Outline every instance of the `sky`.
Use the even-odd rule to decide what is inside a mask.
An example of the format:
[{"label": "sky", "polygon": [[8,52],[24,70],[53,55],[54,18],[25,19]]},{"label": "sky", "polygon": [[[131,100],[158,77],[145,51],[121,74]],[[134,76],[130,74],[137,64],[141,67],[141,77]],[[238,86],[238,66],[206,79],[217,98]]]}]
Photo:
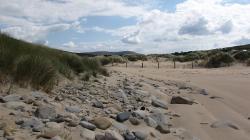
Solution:
[{"label": "sky", "polygon": [[180,51],[200,50],[227,47],[246,44],[250,44],[250,0],[0,0],[0,28],[1,32],[7,33],[19,39],[25,40],[29,42],[37,43],[64,50],[74,52],[111,51],[133,51],[146,54],[153,53],[168,53]]}]

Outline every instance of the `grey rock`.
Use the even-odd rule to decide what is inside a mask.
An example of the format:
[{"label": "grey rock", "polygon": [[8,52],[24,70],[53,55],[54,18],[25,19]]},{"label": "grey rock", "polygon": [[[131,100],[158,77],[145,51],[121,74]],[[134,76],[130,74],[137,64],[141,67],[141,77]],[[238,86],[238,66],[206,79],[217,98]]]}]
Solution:
[{"label": "grey rock", "polygon": [[155,120],[150,117],[146,117],[144,120],[147,125],[151,127],[156,128],[158,124],[157,123]]},{"label": "grey rock", "polygon": [[35,113],[36,116],[43,119],[52,119],[56,118],[57,114],[55,108],[55,107],[48,105],[40,105],[37,109]]},{"label": "grey rock", "polygon": [[141,131],[135,131],[134,133],[133,131],[134,136],[139,140],[146,140],[148,136],[149,135]]},{"label": "grey rock", "polygon": [[133,133],[129,132],[131,131],[126,131],[123,135],[124,139],[127,140],[136,140],[136,138]]},{"label": "grey rock", "polygon": [[80,134],[81,138],[83,138],[85,140],[94,140],[95,138],[95,132],[88,129],[83,129]]},{"label": "grey rock", "polygon": [[130,117],[129,120],[131,124],[135,125],[139,125],[140,124],[140,120],[135,117]]},{"label": "grey rock", "polygon": [[97,127],[93,124],[89,122],[85,121],[81,121],[80,124],[81,126],[90,130],[95,130],[96,128]]},{"label": "grey rock", "polygon": [[169,121],[167,116],[165,114],[158,112],[154,112],[156,113],[152,113],[149,117],[153,119],[158,125],[163,124],[163,125],[167,125]]},{"label": "grey rock", "polygon": [[95,136],[95,140],[123,140],[123,139],[119,134],[114,131],[107,131],[107,133],[106,131],[104,135],[98,134]]},{"label": "grey rock", "polygon": [[44,125],[41,120],[40,120],[36,118],[29,118],[31,119],[23,120],[23,122],[19,122],[20,125],[21,123],[20,127],[21,125],[21,128],[27,129],[31,129],[36,132],[40,132],[44,127]]},{"label": "grey rock", "polygon": [[12,95],[8,95],[2,98],[1,97],[1,101],[5,103],[5,102],[16,101],[20,101],[22,97],[22,96],[14,94],[10,94]]},{"label": "grey rock", "polygon": [[6,103],[3,105],[7,108],[15,110],[20,110],[25,109],[26,105],[25,103],[18,101],[11,101]]},{"label": "grey rock", "polygon": [[35,91],[31,93],[31,96],[35,98],[37,100],[41,100],[49,98],[48,97],[46,93],[39,91]]},{"label": "grey rock", "polygon": [[68,106],[64,109],[68,112],[73,113],[80,113],[81,111],[81,109],[77,106]]},{"label": "grey rock", "polygon": [[201,95],[205,95],[205,96],[209,95],[207,91],[205,90],[207,89],[202,89],[200,92]]},{"label": "grey rock", "polygon": [[98,100],[96,100],[93,102],[93,106],[97,108],[103,108],[104,107],[102,102]]},{"label": "grey rock", "polygon": [[112,125],[112,126],[118,130],[120,132],[124,132],[128,130],[128,127],[125,125],[121,123],[114,121]]},{"label": "grey rock", "polygon": [[137,110],[133,112],[132,115],[132,116],[137,118],[140,119],[145,119],[147,115],[147,113],[145,111],[141,110]]},{"label": "grey rock", "polygon": [[170,130],[168,126],[163,124],[159,124],[156,128],[160,133],[166,134],[170,133]]},{"label": "grey rock", "polygon": [[152,105],[156,107],[160,107],[164,109],[168,109],[167,103],[164,101],[157,99],[152,99]]},{"label": "grey rock", "polygon": [[171,104],[185,104],[192,105],[194,102],[188,98],[186,97],[177,96],[173,96],[171,100]]},{"label": "grey rock", "polygon": [[116,118],[117,121],[119,122],[123,122],[129,119],[129,118],[131,114],[130,112],[121,112],[123,113],[119,113]]}]

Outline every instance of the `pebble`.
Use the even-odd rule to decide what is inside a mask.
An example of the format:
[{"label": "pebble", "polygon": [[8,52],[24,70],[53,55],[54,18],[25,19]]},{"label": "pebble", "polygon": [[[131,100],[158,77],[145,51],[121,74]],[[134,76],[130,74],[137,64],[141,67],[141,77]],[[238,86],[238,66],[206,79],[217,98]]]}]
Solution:
[{"label": "pebble", "polygon": [[123,113],[119,113],[116,118],[117,121],[119,122],[123,122],[129,119],[129,118],[131,114],[130,112],[121,112]]},{"label": "pebble", "polygon": [[86,121],[81,121],[80,124],[81,126],[90,130],[93,130],[93,132],[96,128],[97,127],[93,124]]},{"label": "pebble", "polygon": [[93,119],[93,124],[95,124],[97,128],[104,130],[108,129],[112,124],[110,120],[108,118],[102,117],[97,117]]}]

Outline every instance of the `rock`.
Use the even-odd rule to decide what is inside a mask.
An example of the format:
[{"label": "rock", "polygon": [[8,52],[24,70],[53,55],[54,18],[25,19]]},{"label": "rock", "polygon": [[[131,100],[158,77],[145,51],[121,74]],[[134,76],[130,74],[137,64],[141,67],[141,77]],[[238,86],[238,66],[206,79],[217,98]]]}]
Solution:
[{"label": "rock", "polygon": [[193,103],[193,101],[192,101],[188,98],[187,97],[173,96],[171,100],[171,104],[185,104],[192,105]]},{"label": "rock", "polygon": [[93,130],[93,132],[96,128],[97,127],[93,124],[86,121],[81,121],[80,124],[81,126],[90,130]]},{"label": "rock", "polygon": [[49,98],[48,97],[46,93],[39,91],[35,91],[31,93],[31,96],[35,98],[37,100],[41,100]]},{"label": "rock", "polygon": [[30,104],[34,103],[35,99],[34,97],[30,96],[23,96],[22,98],[24,103],[29,104]]},{"label": "rock", "polygon": [[42,137],[50,139],[66,132],[63,131],[63,127],[64,128],[63,124],[59,124],[54,122],[50,122],[46,123],[46,128],[42,131],[41,135]]},{"label": "rock", "polygon": [[127,96],[125,92],[121,89],[118,89],[120,90],[116,93],[114,93],[115,98],[120,101],[124,103],[128,103],[129,101]]},{"label": "rock", "polygon": [[168,120],[167,116],[164,114],[160,112],[155,112],[153,113],[149,116],[149,117],[153,119],[158,125],[163,124],[163,125],[167,125],[169,121]]},{"label": "rock", "polygon": [[124,139],[120,134],[115,131],[112,131],[110,130],[105,132],[105,137],[109,139],[106,140],[113,140],[111,139],[116,140],[124,140]]},{"label": "rock", "polygon": [[122,136],[116,132],[114,131],[107,131],[107,133],[106,131],[104,135],[98,134],[95,136],[95,140],[124,140]]},{"label": "rock", "polygon": [[112,125],[113,125],[114,129],[115,128],[120,132],[124,132],[128,130],[128,127],[125,125],[121,123],[114,121]]},{"label": "rock", "polygon": [[22,120],[24,121],[18,124],[21,124],[21,128],[30,129],[31,129],[36,132],[40,132],[44,127],[44,124],[38,119],[34,117],[35,118],[31,118],[27,120]]},{"label": "rock", "polygon": [[150,117],[148,117],[144,119],[145,123],[149,126],[155,128],[156,128],[158,124],[157,123],[155,120]]},{"label": "rock", "polygon": [[88,129],[83,129],[80,134],[81,137],[85,140],[94,140],[95,138],[95,132]]},{"label": "rock", "polygon": [[123,113],[119,113],[116,118],[117,121],[119,122],[123,122],[129,119],[129,118],[131,114],[130,112],[121,112]]},{"label": "rock", "polygon": [[231,128],[237,130],[239,130],[239,127],[233,124],[232,122],[228,121],[217,121],[213,123],[209,126],[212,128],[227,128],[225,127]]},{"label": "rock", "polygon": [[209,95],[207,91],[204,89],[203,88],[200,92],[201,95],[205,95],[205,96]]},{"label": "rock", "polygon": [[98,100],[96,100],[93,102],[93,106],[97,108],[103,108],[104,107],[102,102]]},{"label": "rock", "polygon": [[159,107],[164,109],[168,109],[167,104],[166,102],[158,99],[152,99],[152,105],[156,107]]},{"label": "rock", "polygon": [[44,119],[52,119],[56,118],[57,114],[55,108],[55,107],[48,105],[40,105],[37,109],[35,113],[36,117],[38,117]]},{"label": "rock", "polygon": [[105,130],[111,126],[112,125],[111,121],[107,118],[103,117],[97,117],[93,119],[93,124],[95,124],[97,128],[104,130]]},{"label": "rock", "polygon": [[123,135],[124,139],[127,140],[136,140],[136,136],[135,138],[134,134],[127,130]]},{"label": "rock", "polygon": [[15,110],[20,110],[25,109],[26,104],[22,102],[18,101],[11,101],[6,103],[3,105],[7,108]]},{"label": "rock", "polygon": [[148,113],[142,110],[137,110],[133,112],[132,115],[132,116],[137,118],[140,119],[145,119],[148,114]]},{"label": "rock", "polygon": [[139,125],[140,124],[140,120],[134,117],[130,117],[129,120],[131,124],[135,125]]},{"label": "rock", "polygon": [[141,131],[135,131],[134,133],[133,131],[134,136],[139,140],[146,140],[148,135],[148,134],[145,133]]},{"label": "rock", "polygon": [[73,113],[80,113],[81,111],[81,109],[77,106],[68,106],[64,109],[68,112]]},{"label": "rock", "polygon": [[163,124],[160,124],[156,127],[157,131],[158,129],[160,133],[166,134],[170,133],[170,130],[168,126]]},{"label": "rock", "polygon": [[5,102],[9,102],[13,101],[11,102],[16,101],[20,101],[22,97],[22,96],[14,94],[10,94],[12,95],[8,95],[2,98],[1,97],[1,102],[7,103]]}]

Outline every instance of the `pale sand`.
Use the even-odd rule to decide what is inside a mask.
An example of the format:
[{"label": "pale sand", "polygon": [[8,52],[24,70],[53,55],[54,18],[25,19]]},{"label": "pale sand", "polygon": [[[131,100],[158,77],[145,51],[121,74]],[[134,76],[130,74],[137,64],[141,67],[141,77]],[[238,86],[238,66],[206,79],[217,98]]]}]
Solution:
[{"label": "pale sand", "polygon": [[[187,136],[190,135],[190,139],[194,139],[195,137],[202,140],[250,140],[250,119],[249,121],[250,113],[250,68],[239,66],[234,66],[229,68],[211,69],[171,69],[171,63],[161,63],[161,68],[157,70],[157,63],[145,62],[144,63],[145,68],[140,68],[142,62],[138,62],[133,64],[129,64],[127,69],[124,64],[112,67],[108,69],[119,71],[133,77],[137,77],[144,76],[142,77],[166,81],[171,80],[183,82],[191,86],[207,90],[210,95],[206,96],[199,94],[191,94],[190,96],[198,103],[191,106],[185,105],[170,105],[170,110],[175,111],[176,113],[181,115],[181,117],[177,119],[173,119],[173,126],[176,128],[183,128],[187,130]],[[237,126],[240,130],[236,130],[229,127],[211,128],[210,125],[216,121],[228,121]],[[169,101],[168,96],[163,94],[162,99]],[[210,99],[211,96],[217,96],[222,98]],[[157,94],[156,92],[151,94]]]}]

